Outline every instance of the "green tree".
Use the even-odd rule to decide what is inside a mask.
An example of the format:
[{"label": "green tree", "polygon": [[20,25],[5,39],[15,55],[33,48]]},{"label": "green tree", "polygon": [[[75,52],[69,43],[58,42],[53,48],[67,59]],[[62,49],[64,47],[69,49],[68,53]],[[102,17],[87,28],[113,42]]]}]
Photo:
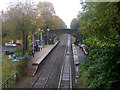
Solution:
[{"label": "green tree", "polygon": [[107,88],[107,89],[111,88],[120,87],[119,85],[120,79],[118,76],[120,75],[119,69],[120,69],[120,58],[119,54],[120,52],[120,44],[119,39],[120,41],[120,36],[119,31],[120,33],[120,20],[119,9],[120,11],[118,4],[119,6],[119,3],[115,3],[109,2],[104,3],[100,2],[102,3],[83,3],[83,7],[84,11],[81,14],[79,18],[79,24],[80,22],[79,31],[83,34],[85,38],[83,42],[85,43],[86,47],[87,50],[89,51],[88,60],[82,63],[80,66],[79,78],[83,81],[84,81],[84,87],[95,88]]},{"label": "green tree", "polygon": [[[3,40],[3,44],[11,39],[16,40],[18,38],[24,39],[23,40],[23,55],[28,51],[28,47],[29,41],[30,38],[32,41],[32,34],[40,29],[42,30],[46,30],[47,28],[51,29],[64,28],[66,27],[65,23],[57,16],[55,15],[55,11],[53,6],[52,3],[46,2],[40,2],[36,5],[32,3],[29,2],[31,1],[23,2],[18,1],[10,4],[7,11],[3,12],[2,13],[3,26],[2,24],[3,32],[2,31]],[[29,37],[29,39],[28,40],[28,35]]]},{"label": "green tree", "polygon": [[64,22],[57,16],[55,14],[55,10],[53,4],[49,2],[39,2],[37,5],[37,9],[36,10],[38,11],[36,11],[38,15],[38,17],[41,17],[43,19],[45,24],[44,23],[43,29],[46,30],[48,28],[52,30],[54,29],[61,28],[66,28],[66,26]]},{"label": "green tree", "polygon": [[73,29],[78,29],[79,27],[79,19],[74,18],[71,23],[71,26],[69,26]]},{"label": "green tree", "polygon": [[31,25],[33,24],[34,20],[33,21],[34,13],[34,7],[29,3],[31,2],[18,2],[14,3],[11,3],[9,7],[9,9],[6,13],[5,22],[4,20],[3,27],[3,32],[7,26],[5,24],[7,23],[10,27],[6,29],[12,30],[10,31],[13,32],[10,34],[6,34],[8,35],[12,35],[12,33],[15,34],[12,36],[16,35],[14,36],[18,35],[22,35],[23,43],[23,56],[27,50],[28,46],[28,40],[27,40],[29,32],[31,31]]}]

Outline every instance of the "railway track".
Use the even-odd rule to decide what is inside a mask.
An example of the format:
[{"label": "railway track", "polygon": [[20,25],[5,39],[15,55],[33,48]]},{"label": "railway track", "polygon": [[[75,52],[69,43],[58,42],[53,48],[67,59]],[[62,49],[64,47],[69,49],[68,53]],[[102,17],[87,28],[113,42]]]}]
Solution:
[{"label": "railway track", "polygon": [[[62,59],[61,61],[61,55],[62,57],[65,53],[67,48],[67,44],[66,47],[63,48],[61,45],[63,45],[65,44],[63,43],[65,43],[67,39],[65,41],[64,39],[66,36],[61,40],[61,44],[60,46],[58,43],[58,45],[55,49],[57,50],[53,50],[53,52],[51,53],[53,53],[47,63],[48,64],[45,64],[43,68],[41,68],[43,69],[39,71],[37,75],[35,80],[34,81],[30,86],[30,88],[44,88],[42,89],[47,88],[49,88],[50,85],[49,85],[51,81],[52,75],[53,77],[55,70],[56,72],[56,65],[58,65],[56,64],[61,65],[63,61]],[[59,64],[57,63],[59,62]]]},{"label": "railway track", "polygon": [[70,64],[69,60],[69,56],[66,56],[66,58],[63,66],[62,67],[60,77],[58,88],[72,88],[72,82],[71,71],[71,67],[69,66]]},{"label": "railway track", "polygon": [[[30,88],[36,88],[36,87],[39,87],[39,88],[45,88],[47,82],[48,82],[48,80],[50,77],[51,74],[52,74],[52,71],[54,70],[54,68],[52,64],[53,64],[57,57],[57,55],[55,57],[53,57],[48,61],[48,64],[44,65],[43,69],[40,72],[38,72],[39,73],[36,79],[35,79],[35,81],[32,83],[32,85],[30,86]],[[42,74],[47,70],[48,72],[46,73],[46,75],[42,77]],[[59,46],[57,48],[59,48]],[[54,51],[55,52],[55,51]],[[51,69],[52,68],[52,69]],[[42,77],[42,78],[41,78]]]},{"label": "railway track", "polygon": [[58,88],[68,88],[72,89],[72,78],[71,67],[70,54],[71,43],[70,42],[70,35],[68,38],[67,50],[65,56],[64,54],[65,59],[62,66],[61,71],[60,77],[59,81]]}]

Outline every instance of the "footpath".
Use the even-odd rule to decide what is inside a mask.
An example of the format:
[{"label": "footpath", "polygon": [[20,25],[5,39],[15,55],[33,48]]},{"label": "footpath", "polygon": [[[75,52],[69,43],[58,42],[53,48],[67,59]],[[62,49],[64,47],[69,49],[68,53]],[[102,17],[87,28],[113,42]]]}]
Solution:
[{"label": "footpath", "polygon": [[43,61],[46,54],[47,56],[48,52],[50,52],[54,47],[54,45],[45,45],[43,49],[41,51],[35,52],[34,57],[31,56],[31,58],[28,62],[27,73],[27,75],[20,80],[15,87],[16,88],[28,88],[29,84],[29,82],[33,81],[32,75],[33,77],[34,69],[33,64],[38,61],[40,60],[41,63],[42,59]]}]

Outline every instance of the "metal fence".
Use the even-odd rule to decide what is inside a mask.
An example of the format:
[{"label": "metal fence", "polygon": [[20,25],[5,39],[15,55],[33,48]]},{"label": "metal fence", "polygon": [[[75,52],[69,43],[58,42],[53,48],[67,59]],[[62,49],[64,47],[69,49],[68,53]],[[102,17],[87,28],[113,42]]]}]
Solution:
[{"label": "metal fence", "polygon": [[1,89],[6,88],[12,88],[17,81],[18,80],[18,76],[16,72],[15,74],[14,74],[4,81],[0,86]]}]

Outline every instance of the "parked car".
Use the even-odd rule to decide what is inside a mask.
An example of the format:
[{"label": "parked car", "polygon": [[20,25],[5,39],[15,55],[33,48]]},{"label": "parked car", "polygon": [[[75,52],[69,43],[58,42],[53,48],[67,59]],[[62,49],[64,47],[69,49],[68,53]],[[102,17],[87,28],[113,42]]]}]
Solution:
[{"label": "parked car", "polygon": [[20,39],[16,39],[15,45],[16,44],[17,45],[21,45],[22,44],[22,40]]},{"label": "parked car", "polygon": [[11,55],[15,53],[11,51],[5,51],[6,55]]},{"label": "parked car", "polygon": [[16,47],[17,45],[16,44],[7,42],[6,44],[5,42],[5,46]]}]

